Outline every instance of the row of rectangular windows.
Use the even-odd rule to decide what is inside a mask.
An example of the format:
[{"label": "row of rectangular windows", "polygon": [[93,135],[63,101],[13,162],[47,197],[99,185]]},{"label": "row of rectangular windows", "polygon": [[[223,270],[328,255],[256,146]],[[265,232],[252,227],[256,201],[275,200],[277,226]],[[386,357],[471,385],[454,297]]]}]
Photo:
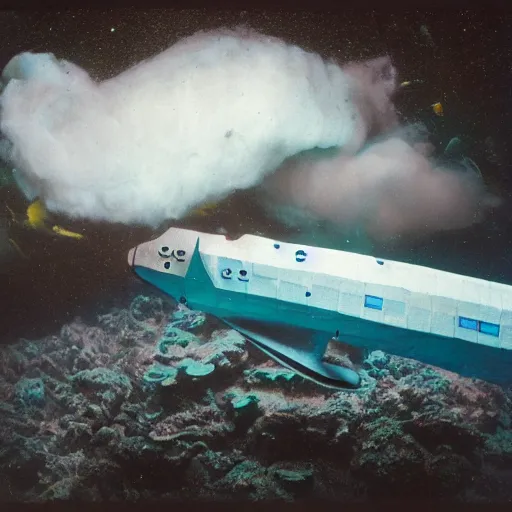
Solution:
[{"label": "row of rectangular windows", "polygon": [[[499,337],[500,325],[465,317],[459,317],[459,327],[477,331],[493,336]],[[370,295],[365,295],[365,307],[378,310],[382,310],[383,304],[383,299],[384,298]]]}]

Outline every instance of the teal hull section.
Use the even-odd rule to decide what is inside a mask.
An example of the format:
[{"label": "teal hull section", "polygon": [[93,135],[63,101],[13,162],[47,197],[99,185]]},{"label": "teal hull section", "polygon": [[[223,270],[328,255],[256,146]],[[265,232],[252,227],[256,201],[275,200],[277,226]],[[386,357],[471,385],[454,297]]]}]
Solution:
[{"label": "teal hull section", "polygon": [[405,328],[390,326],[330,311],[269,298],[224,290],[215,288],[203,264],[197,246],[185,278],[140,267],[133,268],[139,276],[176,300],[185,303],[189,308],[207,313],[224,320],[231,320],[241,318],[277,327],[284,325],[323,332],[327,338],[337,338],[342,342],[370,351],[381,350],[387,353],[416,360],[454,372],[466,377],[479,379],[505,386],[512,384],[512,351],[468,342],[463,340],[409,330]]}]

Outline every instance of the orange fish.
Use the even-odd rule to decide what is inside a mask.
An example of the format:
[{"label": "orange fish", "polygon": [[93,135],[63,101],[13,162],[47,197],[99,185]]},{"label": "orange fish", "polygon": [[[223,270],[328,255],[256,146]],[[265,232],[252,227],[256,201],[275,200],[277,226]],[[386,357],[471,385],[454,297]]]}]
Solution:
[{"label": "orange fish", "polygon": [[442,116],[444,115],[444,111],[443,106],[441,102],[437,102],[431,105],[434,112],[437,116]]}]

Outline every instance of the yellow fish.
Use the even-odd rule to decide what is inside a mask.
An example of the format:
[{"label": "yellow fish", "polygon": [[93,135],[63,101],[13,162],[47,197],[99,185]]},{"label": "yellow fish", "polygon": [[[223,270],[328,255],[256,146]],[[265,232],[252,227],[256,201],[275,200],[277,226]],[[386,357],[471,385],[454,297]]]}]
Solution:
[{"label": "yellow fish", "polygon": [[58,235],[76,239],[81,239],[85,237],[82,234],[73,232],[61,227],[57,225],[52,226],[52,231]]},{"label": "yellow fish", "polygon": [[47,218],[47,214],[46,210],[44,206],[40,200],[36,200],[27,207],[26,214],[26,218],[24,222],[25,226],[33,228],[33,229],[46,230],[45,222]]},{"label": "yellow fish", "polygon": [[434,112],[437,116],[443,116],[444,114],[444,110],[443,106],[441,102],[437,102],[431,105],[431,106]]},{"label": "yellow fish", "polygon": [[[26,217],[23,222],[23,225],[29,228],[70,238],[79,239],[84,238],[84,235],[68,230],[57,225],[53,225],[50,229],[47,225],[48,214],[43,204],[40,200],[36,200],[27,207],[26,213]],[[7,207],[11,213],[14,221],[16,222],[15,213],[8,207]]]}]

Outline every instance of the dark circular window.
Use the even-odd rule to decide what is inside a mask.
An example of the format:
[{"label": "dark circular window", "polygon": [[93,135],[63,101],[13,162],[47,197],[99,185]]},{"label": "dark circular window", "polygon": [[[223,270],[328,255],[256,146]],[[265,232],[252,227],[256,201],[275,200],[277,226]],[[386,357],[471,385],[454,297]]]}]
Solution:
[{"label": "dark circular window", "polygon": [[170,250],[168,246],[163,246],[159,249],[158,254],[162,257],[166,258],[170,257]]}]

